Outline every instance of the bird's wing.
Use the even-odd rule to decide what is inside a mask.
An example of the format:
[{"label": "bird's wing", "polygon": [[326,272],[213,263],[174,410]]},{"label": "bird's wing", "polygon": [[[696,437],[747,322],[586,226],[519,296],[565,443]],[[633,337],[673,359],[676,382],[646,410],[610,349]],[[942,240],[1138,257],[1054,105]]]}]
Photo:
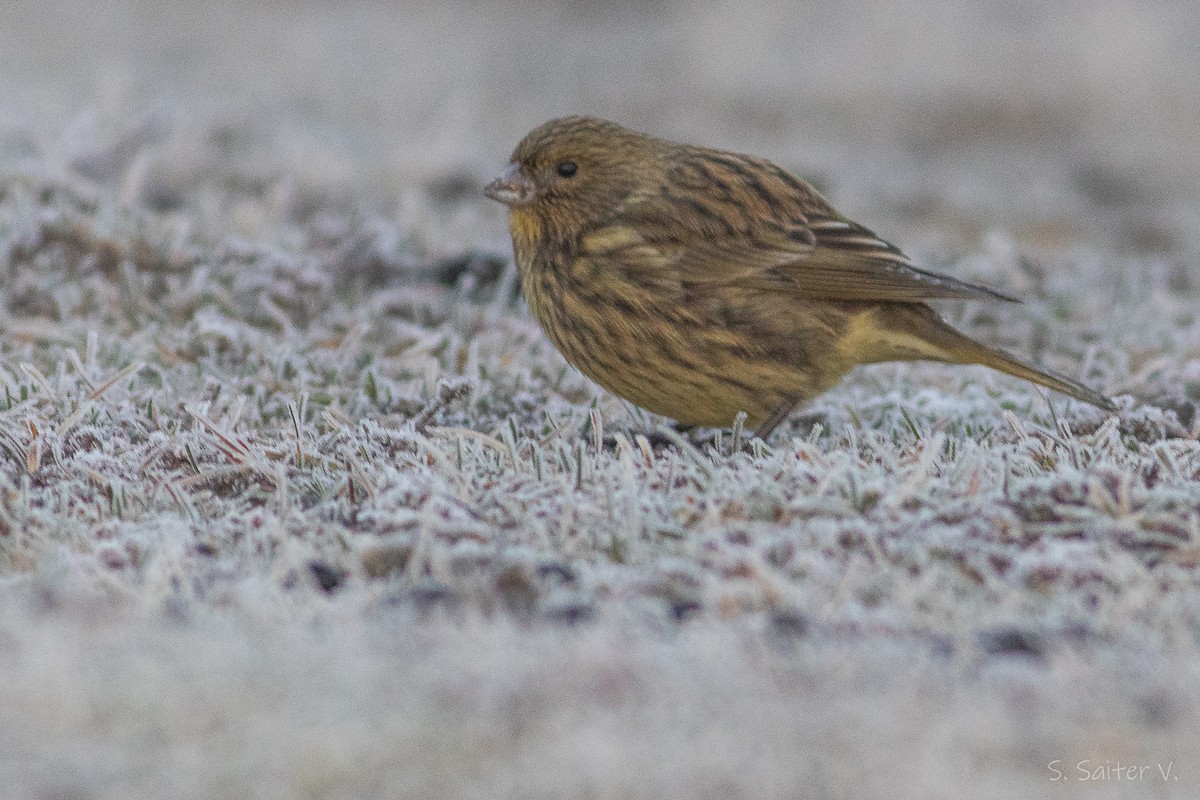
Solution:
[{"label": "bird's wing", "polygon": [[807,298],[841,301],[914,302],[940,298],[1016,300],[1008,295],[916,267],[902,252],[867,229],[842,217],[806,184],[766,161],[720,153],[688,172],[678,192],[639,198],[621,209],[609,225],[599,227],[583,239],[585,248],[596,255],[607,255],[629,268],[668,271],[685,285],[732,285],[794,292]]},{"label": "bird's wing", "polygon": [[810,252],[773,270],[781,278],[795,285],[797,291],[807,296],[836,300],[918,302],[930,299],[998,299],[1016,302],[1017,298],[991,289],[917,267],[903,252],[862,226],[838,216],[813,216],[809,218],[808,227],[815,237],[815,244]]}]

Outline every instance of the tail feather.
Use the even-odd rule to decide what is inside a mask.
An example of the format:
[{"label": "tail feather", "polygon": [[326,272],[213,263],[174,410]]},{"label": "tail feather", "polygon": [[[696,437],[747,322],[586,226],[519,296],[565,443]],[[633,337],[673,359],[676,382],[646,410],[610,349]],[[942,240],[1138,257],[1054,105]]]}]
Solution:
[{"label": "tail feather", "polygon": [[1107,411],[1116,411],[1116,406],[1108,397],[1075,380],[1048,369],[1035,367],[1004,351],[977,343],[971,342],[971,347],[955,351],[962,362],[980,364],[1068,395]]},{"label": "tail feather", "polygon": [[[911,341],[907,358],[934,359],[952,363],[979,364],[1065,394],[1107,411],[1117,411],[1111,399],[1081,383],[1051,370],[1036,367],[1008,352],[982,344],[954,329],[927,306],[911,305],[884,316],[887,321],[885,329],[898,336],[905,336]],[[910,346],[913,339],[920,340],[921,347]],[[893,352],[889,358],[903,358],[907,356]]]}]

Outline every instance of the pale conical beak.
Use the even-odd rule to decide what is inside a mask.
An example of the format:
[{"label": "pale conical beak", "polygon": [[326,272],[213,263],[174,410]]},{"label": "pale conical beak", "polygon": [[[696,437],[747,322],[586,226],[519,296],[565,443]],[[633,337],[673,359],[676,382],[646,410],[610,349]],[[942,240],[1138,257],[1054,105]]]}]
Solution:
[{"label": "pale conical beak", "polygon": [[487,185],[483,191],[486,196],[511,207],[524,205],[532,201],[535,196],[535,187],[533,183],[521,170],[519,164],[514,162],[509,164],[501,175]]}]

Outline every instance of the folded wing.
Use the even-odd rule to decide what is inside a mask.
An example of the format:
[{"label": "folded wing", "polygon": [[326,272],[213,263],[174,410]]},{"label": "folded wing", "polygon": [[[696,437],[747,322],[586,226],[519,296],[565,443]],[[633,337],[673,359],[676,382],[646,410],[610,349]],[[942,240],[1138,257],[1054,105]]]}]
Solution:
[{"label": "folded wing", "polygon": [[813,188],[768,161],[695,148],[690,165],[678,179],[668,180],[664,192],[639,199],[620,210],[614,223],[600,227],[584,237],[584,245],[594,256],[612,255],[627,268],[670,271],[672,278],[689,285],[738,285],[796,293],[809,298],[842,301],[891,302],[920,302],[931,299],[982,299],[1016,301],[1010,295],[916,267],[899,249],[835,211]]}]

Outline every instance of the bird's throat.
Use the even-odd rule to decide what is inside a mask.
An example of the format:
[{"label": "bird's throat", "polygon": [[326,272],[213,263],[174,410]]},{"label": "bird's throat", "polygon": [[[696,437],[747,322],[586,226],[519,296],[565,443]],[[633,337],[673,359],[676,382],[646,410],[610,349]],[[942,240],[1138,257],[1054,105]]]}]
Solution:
[{"label": "bird's throat", "polygon": [[512,208],[509,214],[509,224],[511,233],[517,253],[533,253],[543,233],[543,225],[536,215],[520,208]]}]

